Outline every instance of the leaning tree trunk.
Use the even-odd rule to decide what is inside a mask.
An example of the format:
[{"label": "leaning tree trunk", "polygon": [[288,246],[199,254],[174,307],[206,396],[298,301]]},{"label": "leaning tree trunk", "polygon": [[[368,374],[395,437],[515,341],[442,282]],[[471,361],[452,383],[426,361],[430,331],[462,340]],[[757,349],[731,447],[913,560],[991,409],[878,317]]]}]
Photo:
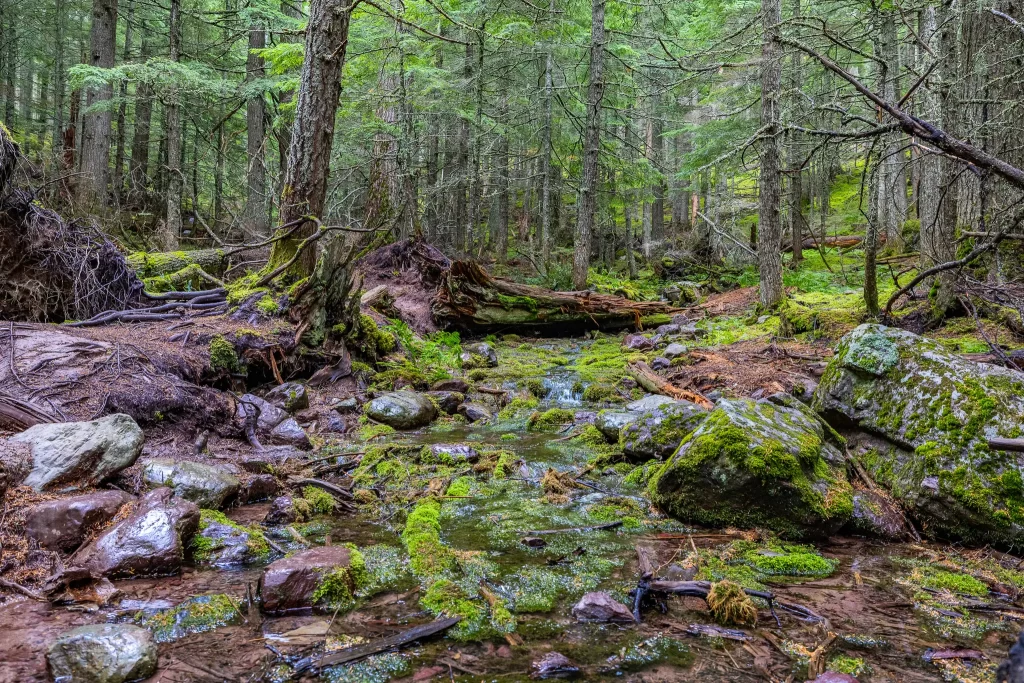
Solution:
[{"label": "leaning tree trunk", "polygon": [[[105,84],[98,87],[88,88],[86,96],[86,113],[83,128],[81,167],[83,175],[79,183],[79,199],[91,210],[100,210],[106,203],[106,196],[109,173],[108,168],[112,120],[112,112],[100,104],[111,99],[113,94],[112,85]],[[112,68],[115,62],[117,15],[117,0],[94,0],[92,11],[90,62],[93,67]],[[98,105],[100,110],[92,111]]]},{"label": "leaning tree trunk", "polygon": [[760,149],[760,176],[758,234],[757,248],[760,282],[760,303],[766,309],[772,309],[782,302],[784,295],[782,276],[781,243],[782,228],[780,211],[781,195],[780,150],[780,114],[779,101],[781,90],[781,47],[778,34],[781,21],[781,0],[762,0],[762,10],[764,33],[761,73],[762,81],[762,100],[761,123],[763,131]]},{"label": "leaning tree trunk", "polygon": [[[324,208],[333,142],[336,112],[340,99],[342,69],[345,58],[351,13],[350,4],[343,0],[312,0],[305,44],[306,58],[303,63],[282,198],[280,221],[282,225],[290,224],[306,216],[321,217]],[[296,280],[312,275],[316,260],[315,250],[308,248],[297,254],[300,244],[314,234],[314,224],[307,220],[302,227],[274,244],[269,266],[275,268],[298,256],[288,270]]]},{"label": "leaning tree trunk", "polygon": [[603,69],[604,65],[603,54],[605,46],[605,0],[592,0],[590,62],[587,97],[586,124],[583,143],[583,166],[580,187],[573,261],[573,287],[578,290],[586,289],[593,231],[596,212],[599,169],[601,113],[604,90]]}]

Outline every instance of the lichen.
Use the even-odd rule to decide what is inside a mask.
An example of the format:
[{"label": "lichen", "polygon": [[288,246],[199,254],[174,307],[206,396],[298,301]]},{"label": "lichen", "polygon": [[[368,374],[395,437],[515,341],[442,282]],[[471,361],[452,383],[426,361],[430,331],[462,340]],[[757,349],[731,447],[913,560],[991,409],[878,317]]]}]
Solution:
[{"label": "lichen", "polygon": [[200,514],[199,532],[194,535],[190,541],[189,546],[196,561],[201,563],[210,561],[224,545],[220,540],[207,537],[202,534],[212,523],[218,523],[232,528],[246,536],[246,542],[250,558],[257,560],[265,560],[270,554],[270,547],[262,530],[256,525],[246,527],[234,522],[219,510],[201,509]]}]

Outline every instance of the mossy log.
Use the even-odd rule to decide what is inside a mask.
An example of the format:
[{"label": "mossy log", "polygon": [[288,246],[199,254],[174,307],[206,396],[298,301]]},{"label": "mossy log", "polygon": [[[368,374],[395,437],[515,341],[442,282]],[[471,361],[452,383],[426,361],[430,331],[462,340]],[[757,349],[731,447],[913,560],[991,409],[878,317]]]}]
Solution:
[{"label": "mossy log", "polygon": [[663,302],[634,301],[623,297],[587,291],[563,292],[517,283],[490,275],[475,262],[456,261],[442,274],[432,305],[432,315],[439,325],[473,332],[522,327],[531,328],[556,328],[563,333],[571,329],[602,329],[639,328],[667,323],[671,315],[681,310]]},{"label": "mossy log", "polygon": [[129,255],[128,260],[129,266],[134,269],[140,279],[147,279],[177,273],[193,265],[197,265],[205,272],[214,275],[222,275],[226,264],[225,251],[221,249],[204,249],[200,250],[165,252],[136,252]]},{"label": "mossy log", "polygon": [[147,293],[162,293],[176,291],[192,291],[199,290],[211,283],[219,288],[226,288],[225,282],[207,273],[200,265],[194,263],[178,271],[167,274],[144,279],[143,284]]}]

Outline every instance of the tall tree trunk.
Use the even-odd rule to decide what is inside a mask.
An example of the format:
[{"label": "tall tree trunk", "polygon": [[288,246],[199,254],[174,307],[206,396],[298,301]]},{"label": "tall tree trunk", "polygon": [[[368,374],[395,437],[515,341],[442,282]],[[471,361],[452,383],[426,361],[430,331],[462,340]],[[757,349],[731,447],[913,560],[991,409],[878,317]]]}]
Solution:
[{"label": "tall tree trunk", "polygon": [[20,119],[23,138],[20,146],[22,154],[28,157],[31,150],[30,136],[34,133],[34,124],[33,120],[34,110],[34,60],[32,56],[26,56],[23,61],[21,72],[21,83],[19,97]]},{"label": "tall tree trunk", "polygon": [[[494,227],[493,251],[498,261],[503,264],[506,259],[508,247],[509,207],[509,143],[506,133],[500,132],[496,143],[495,168],[496,194],[496,214],[492,223]],[[529,188],[524,199],[523,208],[525,221],[529,222],[529,202],[528,198]],[[507,111],[507,100],[503,99],[500,108],[503,124]],[[521,249],[524,245],[521,239],[518,244]]]},{"label": "tall tree trunk", "polygon": [[[469,187],[468,169],[469,159],[469,143],[470,127],[469,120],[464,116],[460,116],[457,123],[458,127],[457,152],[454,172],[457,179],[457,183],[455,211],[455,233],[453,247],[457,253],[466,254],[470,248],[467,242],[467,214],[466,205],[467,191]],[[465,49],[465,54],[463,66],[463,86],[468,88],[472,78],[473,44],[467,39]]]},{"label": "tall tree trunk", "polygon": [[591,248],[591,243],[595,220],[599,174],[601,119],[602,104],[605,85],[603,75],[604,66],[603,53],[606,41],[605,30],[605,0],[592,0],[590,53],[585,128],[583,143],[583,162],[578,204],[577,227],[575,236],[572,275],[574,288],[578,290],[586,289]]},{"label": "tall tree trunk", "polygon": [[397,103],[399,83],[397,75],[389,70],[386,62],[381,68],[377,90],[383,99],[377,109],[378,129],[375,133],[366,199],[364,227],[374,229],[390,227],[396,231],[396,239],[401,239],[400,228],[396,223],[401,195],[399,183],[398,152],[398,141],[395,135],[399,121],[399,110]]},{"label": "tall tree trunk", "polygon": [[[262,92],[249,97],[246,104],[247,152],[246,201],[243,220],[256,235],[269,235],[269,219],[267,205],[265,147],[265,100]],[[262,79],[265,74],[264,58],[254,52],[266,47],[266,29],[261,23],[249,28],[248,45],[249,49],[246,66],[246,80],[250,82]]]},{"label": "tall tree trunk", "polygon": [[[108,84],[88,89],[86,93],[86,112],[83,124],[81,165],[83,176],[78,180],[79,200],[91,210],[98,211],[105,207],[109,172],[108,167],[113,113],[106,107],[97,111],[88,111],[113,97],[112,86]],[[112,68],[115,63],[117,16],[117,0],[93,0],[90,57],[89,62],[93,67]]]},{"label": "tall tree trunk", "polygon": [[[545,57],[543,114],[541,152],[542,175],[541,202],[541,263],[546,273],[551,257],[552,227],[552,176],[553,104],[554,94],[553,79],[554,59],[550,46]],[[549,6],[552,11],[554,7],[552,0]]]},{"label": "tall tree trunk", "polygon": [[[792,266],[797,267],[803,259],[802,244],[806,223],[803,200],[802,139],[799,131],[790,131],[788,135],[788,160],[790,184],[789,191],[789,215],[792,252]],[[803,53],[794,49],[791,59],[790,84],[790,116],[795,118],[797,111],[801,104],[801,90],[803,83],[803,67],[802,63]],[[792,9],[792,17],[801,17],[801,0],[793,0]]]},{"label": "tall tree trunk", "polygon": [[475,55],[477,60],[475,72],[476,82],[476,96],[474,126],[472,138],[472,166],[470,190],[469,211],[466,234],[467,246],[467,251],[471,253],[475,245],[475,236],[481,221],[481,211],[483,175],[481,169],[483,138],[483,127],[482,122],[484,98],[484,78],[483,74],[484,58],[484,28],[482,25],[478,35],[478,42]]},{"label": "tall tree trunk", "polygon": [[17,129],[16,112],[16,72],[18,39],[17,32],[18,25],[16,9],[13,2],[7,2],[4,7],[3,20],[6,27],[4,44],[0,44],[0,48],[5,54],[3,79],[5,88],[4,122],[11,129]]},{"label": "tall tree trunk", "polygon": [[[883,156],[880,160],[878,205],[880,232],[885,233],[887,248],[901,253],[905,248],[902,231],[907,215],[906,177],[902,135],[898,130],[884,136]],[[896,30],[896,13],[890,9],[878,13],[878,22],[875,52],[882,62],[879,67],[879,92],[887,102],[896,102],[899,98],[899,55]]]},{"label": "tall tree trunk", "polygon": [[775,309],[785,297],[782,278],[781,243],[782,228],[780,211],[781,195],[780,142],[781,128],[780,124],[781,62],[782,53],[779,35],[781,20],[781,0],[762,0],[762,15],[764,38],[762,50],[761,79],[762,83],[761,114],[762,138],[760,148],[760,177],[757,251],[760,281],[759,291],[761,306],[766,309]]},{"label": "tall tree trunk", "polygon": [[[346,0],[312,0],[305,44],[305,59],[302,67],[282,198],[280,221],[282,225],[296,221],[307,215],[317,217],[323,216],[334,136],[336,112],[340,98],[342,69],[347,48],[351,6]],[[300,242],[314,233],[314,224],[307,222],[289,237],[275,242],[270,259],[270,266],[280,265],[295,256]],[[307,247],[289,270],[296,279],[312,275],[316,260],[316,252]]]},{"label": "tall tree trunk", "polygon": [[441,114],[437,112],[429,112],[429,117],[427,137],[427,148],[425,158],[427,193],[425,216],[426,239],[429,243],[437,244],[440,236],[439,223],[439,194],[440,136],[440,120]]},{"label": "tall tree trunk", "polygon": [[[63,134],[65,122],[65,100],[66,70],[64,52],[65,33],[64,28],[66,17],[65,0],[55,0],[54,23],[54,64],[53,68],[54,76],[53,127],[52,136],[54,153],[58,160],[63,158]],[[0,27],[3,23],[2,18],[0,18]],[[4,39],[0,38],[0,46]],[[4,70],[0,69],[0,74]]]},{"label": "tall tree trunk", "polygon": [[[124,184],[124,162],[126,142],[127,110],[127,82],[122,82],[119,87],[119,101],[117,120],[117,132],[115,158],[115,170],[112,181],[112,188],[116,205],[120,206],[122,191]],[[129,0],[122,57],[122,62],[127,63],[132,58],[135,4],[134,0]]]},{"label": "tall tree trunk", "polygon": [[[285,125],[275,125],[272,131],[277,142],[278,154],[278,174],[274,195],[278,200],[283,196],[284,186],[284,180],[287,173],[289,151],[291,146],[291,126]],[[282,0],[280,7],[281,13],[296,20],[302,19],[302,11],[303,3],[290,0]],[[293,90],[287,90],[281,93],[277,101],[277,108],[279,112],[282,106],[288,104],[293,100],[295,95]],[[298,38],[292,35],[286,34],[281,37],[281,42],[298,42]]]},{"label": "tall tree trunk", "polygon": [[[167,169],[167,188],[165,224],[162,239],[164,250],[176,249],[182,226],[181,209],[181,199],[184,179],[182,173],[182,130],[180,112],[180,105],[177,92],[170,92],[165,102],[166,123]],[[170,0],[169,33],[169,59],[173,62],[179,61],[181,36],[180,17],[180,0]]]},{"label": "tall tree trunk", "polygon": [[[149,182],[149,152],[153,105],[153,90],[148,82],[143,81],[137,87],[135,95],[133,138],[129,166],[129,193],[131,202],[138,202],[145,193]],[[146,20],[140,21],[141,39],[141,59],[144,63],[152,55],[153,47]]]},{"label": "tall tree trunk", "polygon": [[652,243],[661,242],[664,238],[664,196],[665,192],[664,181],[661,175],[663,168],[664,152],[664,141],[662,137],[662,124],[660,108],[661,98],[656,95],[650,98],[647,133],[647,145],[648,161],[655,170],[656,178],[651,187],[652,199],[650,209],[650,238]]}]

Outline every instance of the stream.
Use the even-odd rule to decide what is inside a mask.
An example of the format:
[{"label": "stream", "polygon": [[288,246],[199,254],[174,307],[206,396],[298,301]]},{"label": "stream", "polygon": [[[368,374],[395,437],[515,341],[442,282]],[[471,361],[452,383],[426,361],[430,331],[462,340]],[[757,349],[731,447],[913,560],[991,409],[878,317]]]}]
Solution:
[{"label": "stream", "polygon": [[[238,616],[217,627],[161,643],[159,669],[151,681],[289,681],[289,657],[307,654],[326,639],[327,651],[383,637],[433,618],[418,601],[426,588],[412,572],[401,537],[405,516],[416,501],[388,497],[390,491],[466,476],[469,492],[442,499],[441,540],[457,556],[461,571],[454,581],[469,592],[482,585],[506,605],[515,623],[508,635],[486,623],[476,632],[461,625],[444,637],[321,672],[325,681],[528,681],[531,664],[552,649],[573,660],[587,680],[665,681],[804,680],[814,648],[828,640],[828,668],[854,673],[859,681],[994,680],[995,667],[1017,635],[1019,611],[973,611],[940,603],[959,586],[945,579],[967,565],[991,573],[1007,585],[1024,586],[1024,578],[995,551],[969,551],[930,543],[900,544],[840,536],[814,548],[797,547],[749,532],[691,528],[656,512],[643,497],[643,486],[630,480],[630,467],[599,462],[587,469],[594,449],[572,437],[572,425],[542,432],[528,429],[528,412],[479,424],[439,423],[419,432],[386,434],[363,445],[343,444],[341,450],[383,445],[398,465],[364,485],[383,496],[375,510],[355,516],[320,517],[294,526],[308,544],[354,543],[365,555],[371,581],[349,613],[300,614],[259,618],[244,603],[259,580],[262,567],[188,567],[178,576],[118,581],[121,597],[108,607],[83,609],[24,600],[0,609],[0,681],[45,681],[44,649],[59,632],[81,625],[109,621],[139,621],[197,595],[225,593],[238,601]],[[760,604],[758,625],[740,634],[698,630],[715,624],[702,600],[672,597],[661,609],[646,609],[641,625],[579,624],[569,611],[585,593],[601,590],[632,608],[630,593],[639,579],[637,547],[647,550],[660,574],[673,578],[732,578],[773,591],[780,600],[806,606],[828,621],[814,624],[780,610],[778,626],[766,605]],[[501,476],[461,465],[424,472],[405,467],[423,447],[435,444],[465,444],[482,453],[512,453]],[[552,341],[551,349],[570,361],[540,376],[546,394],[538,407],[596,411],[603,406],[584,402],[574,364],[580,344]],[[758,558],[787,558],[796,553],[819,554],[828,570],[809,576],[789,576],[764,569]],[[230,509],[227,516],[242,524],[260,523],[270,502]],[[573,473],[579,484],[559,493],[542,484],[550,470]],[[304,547],[283,527],[265,529],[272,542],[290,551]],[[611,530],[592,528],[622,522]],[[996,591],[985,599],[1001,600]]]}]

